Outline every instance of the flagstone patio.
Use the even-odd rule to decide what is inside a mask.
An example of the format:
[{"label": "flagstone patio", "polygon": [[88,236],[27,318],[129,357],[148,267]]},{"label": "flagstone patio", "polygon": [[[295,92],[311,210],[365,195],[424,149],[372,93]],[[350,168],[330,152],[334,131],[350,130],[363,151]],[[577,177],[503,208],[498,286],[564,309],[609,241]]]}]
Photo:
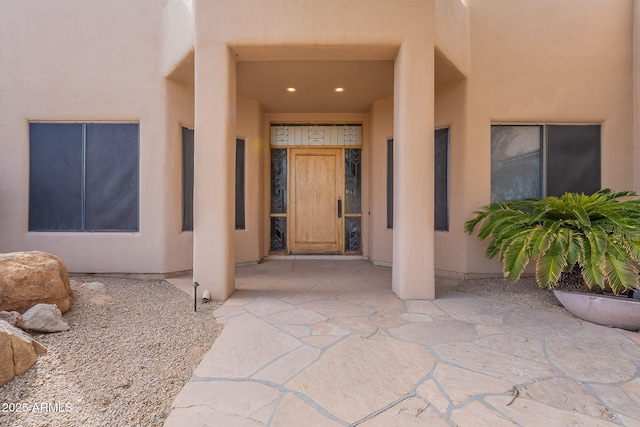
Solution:
[{"label": "flagstone patio", "polygon": [[[527,308],[449,290],[452,282],[438,279],[436,301],[399,300],[391,290],[391,270],[362,261],[309,260],[285,260],[238,268],[236,274],[237,292],[214,314],[226,327],[176,399],[165,426],[403,426],[621,426],[640,426],[640,334],[597,326],[560,313]],[[192,292],[182,280],[183,290]]]}]

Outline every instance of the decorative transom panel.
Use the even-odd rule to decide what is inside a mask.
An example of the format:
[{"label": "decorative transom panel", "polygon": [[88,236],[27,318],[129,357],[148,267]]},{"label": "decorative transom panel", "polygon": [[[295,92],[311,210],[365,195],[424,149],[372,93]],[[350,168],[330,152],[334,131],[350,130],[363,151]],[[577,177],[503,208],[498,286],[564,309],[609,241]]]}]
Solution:
[{"label": "decorative transom panel", "polygon": [[271,125],[271,144],[274,146],[362,146],[362,125],[290,125]]}]

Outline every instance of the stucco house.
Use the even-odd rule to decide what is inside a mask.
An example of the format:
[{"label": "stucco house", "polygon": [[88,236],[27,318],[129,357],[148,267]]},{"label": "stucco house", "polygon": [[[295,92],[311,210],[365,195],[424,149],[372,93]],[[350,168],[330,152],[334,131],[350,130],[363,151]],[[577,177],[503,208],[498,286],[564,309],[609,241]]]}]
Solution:
[{"label": "stucco house", "polygon": [[226,299],[234,290],[235,265],[298,254],[364,258],[392,268],[393,291],[402,298],[435,298],[434,274],[462,277],[500,274],[500,264],[485,259],[483,245],[463,233],[463,225],[474,209],[493,200],[609,188],[640,189],[640,107],[637,88],[640,77],[640,4],[633,0],[121,0],[98,2],[82,0],[0,0],[0,252],[38,249],[59,255],[73,272],[169,275],[188,272],[217,299]]}]

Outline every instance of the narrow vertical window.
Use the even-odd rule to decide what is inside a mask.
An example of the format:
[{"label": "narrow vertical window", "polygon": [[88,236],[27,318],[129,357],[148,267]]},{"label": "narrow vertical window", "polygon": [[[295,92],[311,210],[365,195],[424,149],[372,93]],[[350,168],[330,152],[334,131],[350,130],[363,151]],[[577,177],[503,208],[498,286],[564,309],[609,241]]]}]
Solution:
[{"label": "narrow vertical window", "polygon": [[344,214],[345,238],[345,252],[362,252],[362,149],[357,149],[345,149],[345,210]]},{"label": "narrow vertical window", "polygon": [[182,179],[183,189],[182,194],[183,220],[182,231],[193,231],[193,212],[194,190],[194,130],[183,126],[182,131]]},{"label": "narrow vertical window", "polygon": [[245,140],[241,139],[236,139],[236,157],[235,180],[235,230],[241,230],[245,229]]},{"label": "narrow vertical window", "polygon": [[387,228],[392,229],[393,227],[393,138],[389,138],[387,141]]},{"label": "narrow vertical window", "polygon": [[449,231],[449,127],[435,130],[434,149],[434,157],[435,161],[434,170],[434,205],[435,209],[434,216],[434,227],[436,231]]}]

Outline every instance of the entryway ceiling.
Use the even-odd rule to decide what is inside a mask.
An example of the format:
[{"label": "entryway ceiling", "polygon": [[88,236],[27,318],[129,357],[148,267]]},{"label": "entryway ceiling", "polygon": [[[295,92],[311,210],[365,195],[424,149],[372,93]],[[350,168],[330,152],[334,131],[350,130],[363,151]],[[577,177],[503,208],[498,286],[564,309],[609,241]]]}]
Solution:
[{"label": "entryway ceiling", "polygon": [[[267,112],[290,113],[367,112],[374,101],[393,96],[394,84],[394,59],[397,53],[397,46],[337,46],[251,47],[233,47],[236,59],[237,95],[259,101]],[[464,75],[436,48],[435,55],[435,88],[446,86],[464,79]],[[167,77],[194,87],[194,53],[192,50]],[[340,94],[334,90],[339,87],[345,89]],[[287,91],[291,86],[297,90],[292,93]]]},{"label": "entryway ceiling", "polygon": [[[290,61],[250,61],[237,63],[237,95],[260,101],[266,112],[287,112],[310,113],[339,112],[367,112],[373,102],[393,95],[394,80],[393,82],[394,62],[387,60],[365,61]],[[344,92],[336,93],[335,88],[344,88]],[[287,92],[290,87],[296,88],[296,92]]]}]

